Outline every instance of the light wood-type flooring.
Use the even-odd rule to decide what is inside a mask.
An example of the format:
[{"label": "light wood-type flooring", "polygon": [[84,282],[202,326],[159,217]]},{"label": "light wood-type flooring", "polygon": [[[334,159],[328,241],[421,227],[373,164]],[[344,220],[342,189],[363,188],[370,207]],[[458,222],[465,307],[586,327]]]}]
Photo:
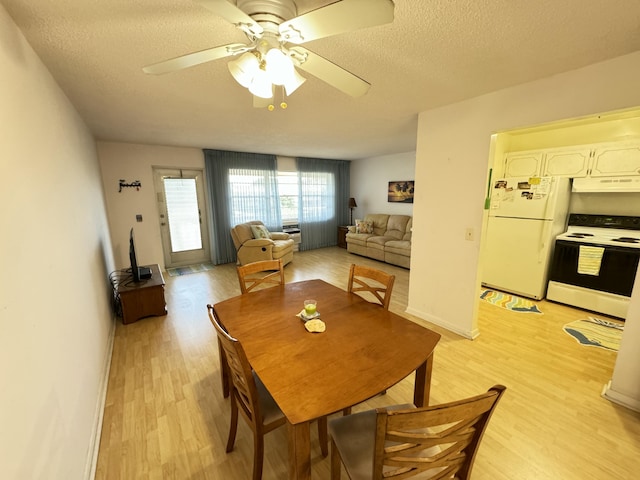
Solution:
[{"label": "light wood-type flooring", "polygon": [[[564,323],[587,317],[588,313],[543,300],[538,304],[544,315],[514,313],[481,301],[479,321],[480,335],[475,341],[467,340],[438,327],[431,327],[443,335],[435,352],[431,405],[475,395],[500,382],[508,388],[490,423],[476,459],[472,478],[476,480],[599,480],[640,478],[640,415],[600,397],[603,387],[611,378],[617,353],[580,345],[562,330]],[[250,479],[253,450],[251,432],[240,418],[235,450],[225,454],[230,412],[229,401],[221,396],[216,336],[207,316],[206,306],[241,293],[233,263],[205,272],[178,277],[166,277],[167,317],[150,317],[128,325],[117,323],[97,468],[96,479]],[[404,312],[407,304],[409,271],[346,253],[344,249],[335,247],[296,253],[293,262],[285,267],[286,282],[319,278],[346,289],[350,262],[370,265],[397,275],[390,310],[415,320]],[[264,480],[287,479],[286,427],[266,435]],[[411,375],[382,395],[355,407],[353,411],[411,401],[414,381]],[[321,457],[316,429],[312,428],[312,479],[329,479],[329,458]]]}]

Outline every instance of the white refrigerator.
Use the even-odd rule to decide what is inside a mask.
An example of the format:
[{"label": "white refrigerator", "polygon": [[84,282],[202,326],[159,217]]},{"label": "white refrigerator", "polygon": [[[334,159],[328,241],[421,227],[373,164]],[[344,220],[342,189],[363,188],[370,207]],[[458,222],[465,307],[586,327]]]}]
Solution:
[{"label": "white refrigerator", "polygon": [[557,177],[517,177],[494,180],[492,183],[488,222],[482,258],[482,283],[488,287],[535,299],[543,299],[546,292],[548,273],[556,236],[565,231],[571,190],[570,179]]}]

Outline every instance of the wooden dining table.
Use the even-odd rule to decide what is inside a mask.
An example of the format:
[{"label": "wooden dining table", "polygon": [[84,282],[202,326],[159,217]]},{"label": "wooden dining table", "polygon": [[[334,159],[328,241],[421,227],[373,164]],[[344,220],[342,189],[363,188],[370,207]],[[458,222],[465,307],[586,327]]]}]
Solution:
[{"label": "wooden dining table", "polygon": [[[228,333],[240,341],[252,366],[287,418],[289,457],[289,479],[311,479],[310,440],[310,421],[337,412],[368,399],[385,390],[415,371],[414,402],[417,407],[428,405],[434,350],[440,338],[439,334],[322,280],[317,279],[290,283],[230,298],[214,305],[217,316]],[[320,317],[327,327],[323,333],[309,333],[299,317],[305,299],[315,299]]]}]

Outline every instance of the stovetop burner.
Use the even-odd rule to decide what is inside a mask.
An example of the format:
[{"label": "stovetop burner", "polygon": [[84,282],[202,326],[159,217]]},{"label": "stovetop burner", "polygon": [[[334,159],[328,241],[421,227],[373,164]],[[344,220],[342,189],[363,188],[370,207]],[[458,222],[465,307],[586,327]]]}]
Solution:
[{"label": "stovetop burner", "polygon": [[640,239],[639,238],[629,237],[618,237],[620,238],[615,238],[611,240],[617,242],[630,243],[640,243]]},{"label": "stovetop burner", "polygon": [[576,232],[566,235],[569,237],[576,238],[580,238],[593,237],[593,234],[589,233]]}]

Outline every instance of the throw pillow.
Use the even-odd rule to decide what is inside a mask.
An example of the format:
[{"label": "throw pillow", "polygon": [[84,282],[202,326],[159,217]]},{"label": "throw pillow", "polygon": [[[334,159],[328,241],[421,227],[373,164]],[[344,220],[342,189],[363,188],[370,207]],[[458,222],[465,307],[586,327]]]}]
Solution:
[{"label": "throw pillow", "polygon": [[368,221],[360,220],[362,221],[356,221],[356,233],[370,234],[373,233],[373,227],[372,222]]},{"label": "throw pillow", "polygon": [[251,228],[253,235],[254,239],[267,239],[271,238],[270,234],[266,227],[262,225],[252,225]]}]

